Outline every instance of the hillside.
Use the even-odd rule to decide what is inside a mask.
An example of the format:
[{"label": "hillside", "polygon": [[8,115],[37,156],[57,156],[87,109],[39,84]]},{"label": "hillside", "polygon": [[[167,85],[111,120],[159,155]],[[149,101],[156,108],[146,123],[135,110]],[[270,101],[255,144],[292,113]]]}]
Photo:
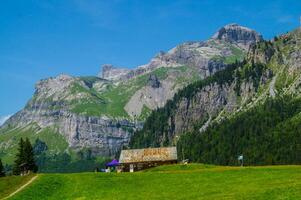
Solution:
[{"label": "hillside", "polygon": [[100,76],[76,77],[62,75],[41,80],[36,85],[35,93],[23,109],[11,117],[0,129],[0,156],[6,164],[11,165],[18,140],[22,137],[29,137],[36,147],[38,154],[38,162],[42,171],[56,171],[62,168],[72,171],[78,171],[85,170],[80,166],[81,161],[88,161],[87,170],[93,170],[94,166],[101,163],[105,158],[112,157],[124,146],[128,145],[130,138],[135,131],[141,129],[145,119],[149,116],[152,110],[162,107],[171,99],[178,90],[198,80],[205,79],[226,68],[230,64],[243,59],[250,45],[254,45],[258,41],[262,41],[262,37],[253,30],[233,23],[220,28],[216,34],[206,41],[186,42],[177,46],[166,52],[160,52],[148,63],[131,70],[127,69],[117,68],[111,65],[105,65]]},{"label": "hillside", "polygon": [[[9,199],[121,199],[210,199],[276,199],[301,199],[301,168],[297,166],[247,167],[224,167],[196,164],[191,164],[187,166],[177,165],[160,167],[144,172],[115,174],[117,173],[103,173],[57,174],[40,174],[36,180],[22,191]],[[0,186],[2,181],[0,177]]]},{"label": "hillside", "polygon": [[132,136],[131,147],[165,146],[178,144],[178,151],[184,154],[185,158],[198,162],[231,165],[235,164],[238,155],[242,154],[246,155],[246,163],[259,165],[266,164],[301,164],[300,155],[301,149],[300,136],[300,94],[301,68],[300,64],[301,30],[298,29],[275,38],[271,41],[262,41],[252,46],[245,61],[234,64],[208,78],[189,85],[177,93],[174,98],[163,107],[154,111],[146,121],[143,129]]}]

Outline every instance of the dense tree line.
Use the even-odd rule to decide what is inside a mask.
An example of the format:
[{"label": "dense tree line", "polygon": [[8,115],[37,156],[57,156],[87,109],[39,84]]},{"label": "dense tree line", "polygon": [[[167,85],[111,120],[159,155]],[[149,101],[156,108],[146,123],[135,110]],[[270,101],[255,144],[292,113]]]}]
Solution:
[{"label": "dense tree line", "polygon": [[[244,156],[244,163],[249,165],[284,164],[301,164],[301,100],[289,96],[285,96],[274,99],[269,99],[262,105],[260,105],[248,111],[226,120],[221,123],[211,125],[205,132],[201,133],[197,130],[191,132],[183,135],[178,142],[178,148],[179,152],[184,152],[184,156],[192,161],[197,162],[226,165],[234,165],[238,164],[237,160],[237,156],[243,154]],[[178,155],[182,158],[182,153]]]},{"label": "dense tree line", "polygon": [[177,109],[177,105],[181,100],[185,99],[189,101],[201,90],[206,86],[211,84],[215,84],[222,85],[226,83],[231,83],[236,79],[236,85],[235,90],[238,96],[241,92],[239,91],[242,80],[247,79],[252,79],[255,88],[259,87],[260,78],[266,69],[266,65],[256,64],[248,64],[245,60],[243,61],[228,65],[224,70],[217,72],[213,75],[207,78],[188,85],[184,88],[176,93],[172,100],[167,101],[165,106],[154,111],[150,115],[147,119],[142,130],[136,132],[132,137],[130,141],[130,148],[152,147],[167,146],[172,144],[172,141],[170,141],[174,134],[174,129],[173,124],[169,123],[169,121],[173,116]]},{"label": "dense tree line", "polygon": [[4,177],[5,176],[5,172],[2,161],[0,158],[0,177]]},{"label": "dense tree line", "polygon": [[38,168],[35,162],[34,153],[33,148],[28,138],[25,139],[25,142],[21,137],[18,148],[18,153],[17,153],[15,162],[13,168],[13,174],[16,175],[25,174],[31,172],[37,172]]},{"label": "dense tree line", "polygon": [[39,172],[44,173],[53,173],[55,172],[64,173],[76,172],[93,171],[96,167],[100,167],[104,168],[106,162],[108,162],[108,159],[97,158],[92,155],[92,151],[88,148],[80,150],[73,154],[73,158],[70,153],[64,152],[53,154],[49,153],[47,144],[43,141],[37,138],[33,146],[33,150],[35,155],[35,161],[39,168]]},{"label": "dense tree line", "polygon": [[78,154],[76,158],[77,159],[72,158],[70,154],[66,153],[67,152],[56,154],[50,155],[48,155],[44,152],[38,155],[37,156],[37,163],[39,167],[39,172],[44,173],[68,173],[83,172],[92,171],[97,167],[104,168],[106,163],[110,161],[109,159],[92,157],[90,158],[85,157],[85,156],[81,158]]}]

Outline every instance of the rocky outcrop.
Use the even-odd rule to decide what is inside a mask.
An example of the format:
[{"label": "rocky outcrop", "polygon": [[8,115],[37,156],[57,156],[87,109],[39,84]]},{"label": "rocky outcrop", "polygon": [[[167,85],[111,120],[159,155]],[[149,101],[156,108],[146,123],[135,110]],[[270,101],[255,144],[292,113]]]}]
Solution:
[{"label": "rocky outcrop", "polygon": [[[176,113],[169,119],[170,126],[173,127],[173,135],[178,135],[193,129],[195,125],[199,125],[202,124],[208,127],[211,121],[216,118],[222,113],[234,113],[249,101],[256,94],[256,90],[253,82],[250,80],[241,83],[240,88],[240,97],[237,96],[236,86],[237,87],[236,82],[227,83],[220,85],[216,83],[208,85],[194,95],[192,99],[188,99],[184,98],[178,103]],[[262,76],[262,81],[267,75],[268,71]],[[203,131],[207,128],[201,126],[200,130]],[[206,120],[210,120],[207,125]]]},{"label": "rocky outcrop", "polygon": [[128,74],[131,71],[128,69],[116,67],[110,64],[106,64],[102,66],[102,73],[99,74],[99,77],[104,79],[111,80],[118,80],[122,77]]},{"label": "rocky outcrop", "polygon": [[[264,41],[264,42],[252,45],[251,46],[248,52],[247,57],[250,61],[251,59],[253,63],[268,63],[274,54],[275,54],[276,50],[273,46],[273,44],[269,41]],[[282,56],[280,56],[277,62],[281,63]]]},{"label": "rocky outcrop", "polygon": [[140,89],[132,96],[128,102],[125,107],[125,109],[130,116],[135,117],[139,117],[145,105],[148,109],[153,110],[159,107],[163,107],[167,101],[173,97],[178,88],[174,88],[174,81],[169,80],[171,79],[167,79],[160,82],[159,87],[157,87],[159,83],[155,83],[155,85],[148,85]]},{"label": "rocky outcrop", "polygon": [[24,127],[35,122],[41,129],[48,127],[57,127],[59,133],[63,135],[71,148],[77,150],[84,148],[88,148],[92,151],[92,155],[111,156],[115,154],[122,146],[127,145],[132,131],[136,130],[139,124],[135,124],[126,120],[115,120],[103,117],[98,117],[80,116],[65,110],[49,110],[43,108],[48,108],[47,103],[46,102],[39,104],[34,104],[19,112],[12,117],[5,123],[4,128],[8,126],[15,127]]},{"label": "rocky outcrop", "polygon": [[185,131],[192,129],[193,125],[200,122],[200,120],[208,118],[208,116],[215,117],[221,110],[225,108],[229,112],[233,111],[238,105],[236,96],[234,90],[234,84],[228,85],[229,84],[223,85],[214,84],[212,85],[208,85],[195,95],[193,99],[189,100],[188,99],[184,99],[178,104],[178,108],[174,116],[171,120],[171,123],[174,124],[174,133],[177,134],[182,133]]},{"label": "rocky outcrop", "polygon": [[149,77],[148,81],[148,85],[152,87],[153,88],[159,88],[161,84],[157,76],[153,74],[152,73]]},{"label": "rocky outcrop", "polygon": [[[210,40],[205,42],[187,42],[180,45],[172,49],[167,52],[161,52],[151,59],[149,63],[145,65],[139,66],[136,69],[132,70],[125,74],[121,74],[114,80],[127,80],[137,76],[143,74],[150,72],[158,68],[163,67],[174,67],[183,66],[183,65],[196,68],[199,72],[201,77],[208,77],[213,73],[221,68],[220,66],[222,63],[218,60],[213,59],[219,57],[225,57],[229,56],[233,54],[231,46],[227,45],[222,41],[214,41]],[[243,53],[244,50],[241,50],[237,45],[236,48]],[[216,64],[219,68],[216,69],[212,67]]]},{"label": "rocky outcrop", "polygon": [[215,39],[222,40],[227,42],[234,43],[238,45],[246,50],[248,50],[248,49],[250,45],[263,40],[262,36],[257,33],[257,32],[246,27],[240,26],[238,24],[232,23],[234,24],[230,24],[223,27],[211,38]]},{"label": "rocky outcrop", "polygon": [[62,74],[60,76],[43,79],[37,82],[35,86],[35,92],[34,97],[36,97],[32,100],[37,100],[37,101],[51,98],[55,101],[59,100],[57,99],[67,98],[67,96],[63,96],[61,95],[66,95],[70,92],[67,91],[71,88],[70,87],[75,80],[76,79],[68,75]]},{"label": "rocky outcrop", "polygon": [[[236,24],[230,24],[223,27],[208,40],[199,42],[186,42],[175,47],[166,52],[161,51],[145,65],[139,66],[135,69],[128,71],[121,69],[114,68],[110,65],[106,65],[102,68],[104,73],[102,77],[117,80],[127,80],[139,75],[146,73],[163,66],[166,67],[175,67],[184,65],[194,67],[199,70],[201,77],[207,77],[211,75],[215,72],[223,68],[224,64],[220,60],[214,59],[218,57],[221,58],[231,56],[236,56],[235,54],[239,52],[237,59],[242,59],[243,54],[247,52],[250,46],[255,43],[262,40],[262,36],[253,30]],[[234,48],[237,52],[232,52]]]}]

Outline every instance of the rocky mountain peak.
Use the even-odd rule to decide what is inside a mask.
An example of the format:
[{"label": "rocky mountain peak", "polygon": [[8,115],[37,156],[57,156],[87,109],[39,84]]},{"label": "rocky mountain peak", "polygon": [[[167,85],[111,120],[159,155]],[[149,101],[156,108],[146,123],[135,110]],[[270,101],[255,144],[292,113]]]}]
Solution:
[{"label": "rocky mountain peak", "polygon": [[102,70],[100,74],[98,76],[101,78],[109,80],[117,80],[121,77],[127,74],[131,70],[125,68],[117,67],[111,64],[106,64],[102,65]]},{"label": "rocky mountain peak", "polygon": [[216,32],[212,38],[212,39],[221,40],[232,43],[235,43],[241,47],[245,49],[249,49],[250,44],[263,40],[262,36],[255,31],[249,28],[241,26],[235,23],[233,23],[225,26],[221,28]]},{"label": "rocky mountain peak", "polygon": [[69,89],[71,84],[74,82],[75,78],[65,74],[60,74],[58,76],[40,80],[37,83],[35,86],[35,94],[38,100],[39,99],[45,99],[51,97],[55,98],[59,98],[63,96],[68,94],[66,93]]},{"label": "rocky mountain peak", "polygon": [[64,74],[57,75],[59,76],[43,79],[37,82],[36,86],[36,90],[38,91],[43,90],[60,89],[61,89],[68,86],[74,79],[74,78],[68,75]]}]

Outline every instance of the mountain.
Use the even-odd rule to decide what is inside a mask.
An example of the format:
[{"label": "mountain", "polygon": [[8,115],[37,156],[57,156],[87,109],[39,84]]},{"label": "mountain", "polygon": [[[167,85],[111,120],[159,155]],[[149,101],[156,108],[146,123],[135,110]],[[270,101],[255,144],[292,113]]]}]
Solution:
[{"label": "mountain", "polygon": [[102,162],[104,158],[112,157],[124,146],[128,146],[130,138],[134,132],[142,128],[144,120],[150,115],[151,111],[164,106],[168,100],[173,98],[176,92],[188,85],[199,80],[203,80],[226,68],[232,63],[243,60],[247,53],[250,46],[263,40],[261,36],[251,29],[234,24],[224,26],[208,40],[197,42],[186,42],[177,46],[166,52],[160,52],[146,64],[133,69],[122,68],[107,64],[102,67],[102,71],[98,76],[82,77],[74,77],[67,75],[62,75],[41,80],[36,85],[35,93],[23,109],[11,117],[0,129],[0,155],[6,164],[12,164],[13,156],[16,150],[17,143],[20,137],[29,137],[37,151],[39,164],[41,171],[71,171],[84,170],[85,166],[79,161],[84,161],[89,169],[94,166],[96,162]]},{"label": "mountain", "polygon": [[[177,144],[180,155],[193,161],[225,165],[237,165],[237,156],[243,154],[245,158],[245,164],[257,165],[268,164],[301,164],[301,126],[301,89],[301,28],[267,41],[262,41],[252,44],[244,61],[231,64],[223,70],[216,73],[210,77],[191,84],[178,92],[165,106],[154,111],[146,121],[142,130],[136,132],[132,137],[130,146],[134,148],[142,147],[165,146]],[[215,37],[220,37],[218,33]]]}]

